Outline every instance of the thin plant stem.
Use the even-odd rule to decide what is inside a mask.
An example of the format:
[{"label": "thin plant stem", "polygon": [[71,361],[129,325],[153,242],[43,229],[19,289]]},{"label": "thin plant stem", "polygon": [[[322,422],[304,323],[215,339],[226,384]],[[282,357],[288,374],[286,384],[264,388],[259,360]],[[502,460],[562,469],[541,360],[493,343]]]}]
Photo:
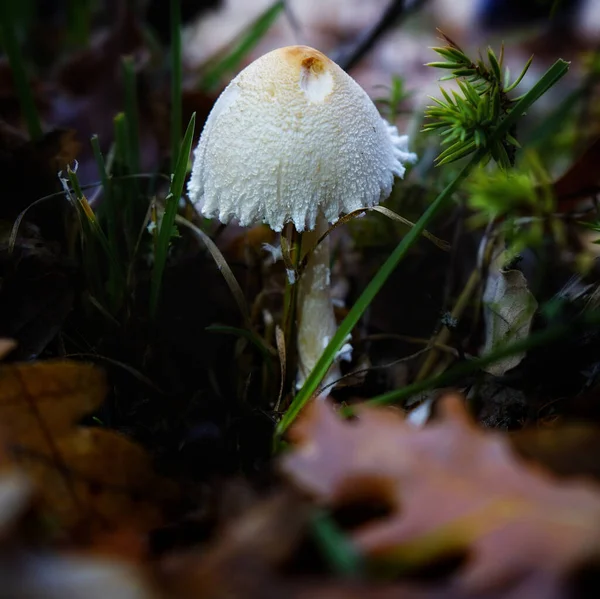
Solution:
[{"label": "thin plant stem", "polygon": [[[426,378],[438,359],[439,354],[439,350],[435,349],[435,346],[446,345],[450,337],[451,331],[445,324],[432,341],[432,348],[423,363],[416,377],[416,382]],[[471,274],[453,309],[450,314],[451,318],[458,321],[462,316],[481,280],[481,276],[479,270],[475,269]]]},{"label": "thin plant stem", "polygon": [[[117,262],[120,262],[119,257],[119,249],[117,233],[117,219],[114,198],[111,188],[111,180],[109,179],[104,158],[101,152],[97,135],[93,135],[91,139],[92,148],[101,179],[104,196],[103,200],[104,214],[106,218],[107,238],[111,255],[117,256]],[[109,263],[108,288],[109,296],[111,300],[111,307],[115,312],[119,304],[120,286],[120,278],[119,273],[115,268],[115,263],[111,260]],[[78,191],[82,192],[80,186]]]},{"label": "thin plant stem", "polygon": [[157,314],[163,275],[165,268],[171,240],[173,236],[175,223],[180,200],[182,195],[193,138],[196,117],[196,113],[193,113],[180,146],[177,152],[177,161],[169,191],[165,201],[165,209],[158,225],[157,245],[154,258],[154,266],[152,274],[150,294],[150,312],[153,319]]},{"label": "thin plant stem", "polygon": [[126,124],[128,144],[128,166],[131,174],[139,172],[139,158],[140,154],[139,143],[140,131],[139,124],[138,105],[136,83],[136,78],[133,59],[130,55],[122,58],[122,66],[125,84],[125,104]]}]

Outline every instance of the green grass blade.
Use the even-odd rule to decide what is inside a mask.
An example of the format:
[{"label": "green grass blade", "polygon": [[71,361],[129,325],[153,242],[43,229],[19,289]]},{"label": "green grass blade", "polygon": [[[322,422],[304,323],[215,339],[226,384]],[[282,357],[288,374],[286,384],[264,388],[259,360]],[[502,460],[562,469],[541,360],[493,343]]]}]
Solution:
[{"label": "green grass blade", "polygon": [[178,208],[184,185],[189,158],[192,146],[196,115],[194,112],[185,133],[178,155],[177,161],[168,195],[165,201],[165,208],[158,233],[157,244],[154,260],[154,266],[152,274],[150,298],[150,312],[153,317],[157,315],[162,279]]},{"label": "green grass blade", "polygon": [[116,245],[112,247],[82,190],[76,172],[67,166],[67,175],[75,197],[76,207],[79,212],[82,226],[83,258],[86,265],[86,271],[89,277],[96,280],[94,286],[98,294],[104,296],[106,295],[104,286],[98,276],[102,271],[99,257],[96,251],[96,243],[100,246],[107,261],[109,269],[108,290],[108,300],[111,310],[116,310],[120,304],[124,289],[123,271],[118,257]]},{"label": "green grass blade", "polygon": [[171,51],[171,125],[170,129],[171,149],[171,174],[175,171],[178,157],[182,126],[182,58],[181,25],[181,15],[180,0],[170,0]]},{"label": "green grass blade", "polygon": [[82,215],[82,219],[88,223],[90,230],[102,248],[111,264],[120,271],[120,264],[117,257],[113,251],[104,232],[100,226],[98,220],[80,186],[76,172],[67,166],[67,172],[69,180]]},{"label": "green grass blade", "polygon": [[116,115],[113,120],[114,126],[116,150],[115,152],[117,161],[123,166],[127,167],[130,163],[129,139],[128,130],[127,118],[125,113],[121,112]]},{"label": "green grass blade", "polygon": [[125,96],[125,105],[126,125],[128,145],[128,160],[127,164],[131,173],[138,173],[140,169],[139,162],[140,151],[139,148],[139,141],[140,133],[136,81],[133,59],[130,55],[122,58],[122,70],[124,78]]},{"label": "green grass blade", "polygon": [[91,137],[91,144],[94,156],[99,172],[103,189],[102,208],[106,222],[107,236],[107,242],[111,256],[115,256],[115,260],[110,260],[109,264],[108,287],[108,292],[112,309],[116,310],[119,304],[122,293],[121,286],[123,282],[120,278],[122,272],[120,266],[119,251],[117,229],[117,212],[111,187],[111,181],[108,175],[104,158],[101,152],[97,134]]},{"label": "green grass blade", "polygon": [[230,52],[207,71],[202,80],[201,85],[202,88],[208,90],[214,89],[219,83],[223,76],[236,70],[243,59],[256,45],[263,37],[285,7],[285,1],[279,0],[259,16],[250,26],[247,31],[243,34]]},{"label": "green grass blade", "polygon": [[23,115],[25,119],[31,140],[41,139],[43,133],[40,119],[28,79],[24,59],[15,33],[16,25],[12,16],[12,2],[2,1],[0,5],[0,32],[4,49],[8,58]]},{"label": "green grass blade", "polygon": [[90,141],[93,153],[99,173],[103,191],[103,211],[106,217],[108,240],[116,248],[117,230],[117,223],[116,208],[114,204],[111,186],[111,181],[108,175],[104,158],[100,149],[99,140],[97,135],[93,135]]},{"label": "green grass blade", "polygon": [[[113,172],[118,176],[124,176],[128,177],[132,175],[130,168],[132,162],[130,146],[128,118],[126,114],[121,112],[114,117],[115,142],[115,160]],[[138,189],[137,182],[133,179],[128,178],[112,188],[113,199],[115,205],[120,207],[119,211],[123,229],[125,232],[132,231],[135,220],[135,206],[138,195]],[[127,246],[128,255],[131,255],[131,245],[129,236],[125,234],[125,242]]]},{"label": "green grass blade", "polygon": [[317,510],[312,519],[312,534],[325,558],[335,573],[345,578],[358,579],[364,576],[365,572],[364,562],[360,554],[334,520],[325,511]]},{"label": "green grass blade", "polygon": [[[429,207],[384,263],[352,307],[338,329],[277,427],[276,436],[282,435],[295,419],[301,410],[314,394],[336,356],[350,333],[383,285],[412,246],[419,238],[436,215],[486,153],[485,147],[477,150],[471,159],[439,195]],[[510,114],[501,122],[490,137],[490,143],[500,140],[509,132],[511,128],[528,109],[561,78],[567,73],[569,63],[559,59],[514,107]]]}]

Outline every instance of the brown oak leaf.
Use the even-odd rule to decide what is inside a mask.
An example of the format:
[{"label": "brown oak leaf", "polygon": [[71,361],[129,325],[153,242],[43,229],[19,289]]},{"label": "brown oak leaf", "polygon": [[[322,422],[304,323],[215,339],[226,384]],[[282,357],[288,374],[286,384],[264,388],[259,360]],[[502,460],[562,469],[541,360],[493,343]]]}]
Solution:
[{"label": "brown oak leaf", "polygon": [[505,436],[481,429],[470,420],[459,397],[451,394],[440,403],[440,419],[422,429],[414,428],[394,409],[360,407],[356,411],[358,419],[344,422],[326,402],[313,402],[290,431],[291,440],[296,446],[281,462],[283,472],[298,486],[321,502],[333,508],[362,500],[385,502],[388,514],[359,525],[350,531],[350,538],[373,566],[396,572],[417,568],[453,555],[463,554],[464,560],[451,576],[449,589],[459,589],[467,595],[491,592],[506,588],[520,589],[515,596],[558,597],[571,573],[600,556],[600,487],[590,481],[560,481],[541,468],[537,470],[516,459]]},{"label": "brown oak leaf", "polygon": [[60,458],[58,463],[51,453],[19,454],[19,464],[35,481],[47,516],[64,528],[86,536],[95,535],[121,527],[130,530],[146,531],[162,523],[162,505],[174,497],[173,488],[154,473],[150,458],[142,448],[118,432],[97,428],[81,428],[56,441],[56,451]]},{"label": "brown oak leaf", "polygon": [[154,472],[150,456],[139,446],[116,431],[78,426],[78,420],[100,406],[106,394],[106,385],[103,372],[93,365],[66,361],[49,361],[29,364],[11,364],[0,367],[0,418],[5,450],[19,470],[29,476],[34,484],[39,502],[38,508],[48,522],[61,534],[69,533],[80,539],[89,539],[95,535],[120,528],[145,532],[162,522],[162,510],[175,496],[174,487]]},{"label": "brown oak leaf", "polygon": [[106,385],[103,372],[92,365],[66,361],[47,361],[35,363],[18,363],[0,367],[0,422],[13,442],[29,449],[52,449],[53,440],[71,431],[77,421],[100,406],[106,396]]}]

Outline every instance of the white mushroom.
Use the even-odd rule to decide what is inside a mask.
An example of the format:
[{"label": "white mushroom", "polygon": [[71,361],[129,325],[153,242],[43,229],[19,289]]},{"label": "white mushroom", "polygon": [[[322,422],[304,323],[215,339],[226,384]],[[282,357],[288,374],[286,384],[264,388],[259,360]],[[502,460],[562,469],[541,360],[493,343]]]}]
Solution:
[{"label": "white mushroom", "polygon": [[[404,163],[416,161],[416,155],[408,151],[408,139],[382,118],[368,95],[346,72],[320,52],[307,46],[289,46],[269,52],[252,63],[233,79],[216,102],[206,122],[195,155],[188,191],[191,199],[206,217],[216,217],[224,224],[235,218],[242,226],[265,223],[278,233],[289,222],[298,232],[309,231],[313,241],[343,214],[376,204],[389,196],[396,176],[402,177],[405,171]],[[298,289],[298,330],[299,384],[308,375],[336,329],[329,289],[329,238],[325,239],[309,259]],[[305,238],[302,243],[304,248],[315,245]],[[339,372],[335,366],[328,379]]]}]

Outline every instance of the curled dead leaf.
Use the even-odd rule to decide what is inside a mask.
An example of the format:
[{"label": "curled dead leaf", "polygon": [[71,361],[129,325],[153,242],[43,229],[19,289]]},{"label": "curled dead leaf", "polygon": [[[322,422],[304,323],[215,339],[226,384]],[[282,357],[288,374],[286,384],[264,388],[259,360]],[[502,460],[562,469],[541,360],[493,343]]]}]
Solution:
[{"label": "curled dead leaf", "polygon": [[[522,272],[515,270],[506,270],[494,267],[489,272],[482,300],[484,305],[484,317],[486,325],[484,346],[481,355],[487,355],[503,345],[520,341],[526,338],[529,334],[538,303],[528,288],[526,279]],[[500,376],[520,363],[525,356],[525,352],[509,356],[486,367],[486,371],[496,376]]]}]

